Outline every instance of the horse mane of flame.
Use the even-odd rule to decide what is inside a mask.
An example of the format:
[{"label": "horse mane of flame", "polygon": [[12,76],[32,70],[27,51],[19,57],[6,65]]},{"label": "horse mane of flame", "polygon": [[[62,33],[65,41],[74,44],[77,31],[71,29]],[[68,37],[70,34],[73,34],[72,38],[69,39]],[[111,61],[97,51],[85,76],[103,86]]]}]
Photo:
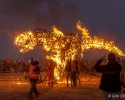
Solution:
[{"label": "horse mane of flame", "polygon": [[40,30],[37,31],[39,32],[33,31],[24,32],[23,34],[19,34],[19,35],[15,37],[15,44],[21,47],[20,52],[27,52],[30,50],[34,49],[34,47],[38,44],[44,45],[43,46],[43,47],[46,53],[48,53],[49,54],[45,57],[48,59],[51,59],[57,63],[57,68],[56,70],[55,68],[57,80],[59,77],[59,73],[57,69],[61,69],[62,68],[63,70],[66,64],[67,59],[70,57],[72,58],[72,60],[74,59],[76,55],[82,54],[85,50],[88,50],[92,48],[103,49],[107,50],[111,52],[113,52],[121,56],[125,56],[125,55],[119,48],[115,46],[113,42],[110,42],[105,40],[101,38],[99,38],[95,36],[90,36],[89,32],[84,26],[82,29],[82,25],[79,20],[76,26],[78,27],[76,28],[82,32],[82,35],[74,34],[62,34],[64,33],[60,31],[55,27],[53,27],[53,32],[46,31]]}]

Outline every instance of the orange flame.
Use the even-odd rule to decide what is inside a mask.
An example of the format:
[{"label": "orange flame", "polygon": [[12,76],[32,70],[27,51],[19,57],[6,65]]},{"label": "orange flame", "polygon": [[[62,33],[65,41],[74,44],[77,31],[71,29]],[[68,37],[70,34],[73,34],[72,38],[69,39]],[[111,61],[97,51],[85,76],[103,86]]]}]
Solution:
[{"label": "orange flame", "polygon": [[[125,55],[119,48],[115,46],[113,42],[110,42],[100,38],[93,36],[95,37],[91,37],[88,30],[84,27],[83,29],[80,21],[79,21],[76,26],[81,32],[82,30],[82,36],[81,36],[77,34],[68,35],[64,35],[63,32],[59,31],[56,27],[53,27],[53,32],[49,33],[44,32],[34,33],[32,31],[26,32],[17,36],[16,36],[15,40],[15,44],[21,47],[20,52],[26,52],[33,49],[35,46],[35,45],[39,44],[43,45],[43,49],[48,53],[50,54],[46,56],[47,59],[51,59],[57,63],[57,65],[55,69],[55,78],[56,76],[58,80],[60,77],[60,69],[64,69],[66,64],[67,59],[68,59],[70,56],[72,60],[74,59],[75,55],[82,54],[85,50],[89,50],[91,48],[104,49],[109,51],[112,52],[116,53],[121,56],[125,56]],[[49,53],[50,51],[51,53],[51,54]],[[81,57],[83,57],[82,55]]]}]

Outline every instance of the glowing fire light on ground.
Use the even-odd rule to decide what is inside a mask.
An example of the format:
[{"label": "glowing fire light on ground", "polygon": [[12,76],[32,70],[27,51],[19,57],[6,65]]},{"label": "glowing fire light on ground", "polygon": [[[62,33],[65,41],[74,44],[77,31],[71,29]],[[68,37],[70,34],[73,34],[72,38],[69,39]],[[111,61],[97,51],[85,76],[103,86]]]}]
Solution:
[{"label": "glowing fire light on ground", "polygon": [[17,81],[19,82],[12,81],[14,82],[10,82],[10,85],[29,85],[29,83],[27,82],[23,82]]},{"label": "glowing fire light on ground", "polygon": [[15,44],[21,47],[20,52],[27,52],[30,50],[34,49],[34,47],[38,44],[44,45],[43,46],[44,52],[48,53],[49,54],[45,57],[48,59],[51,59],[56,62],[57,65],[55,69],[55,76],[58,80],[59,79],[63,72],[63,70],[66,64],[67,59],[71,58],[72,60],[78,55],[82,55],[80,56],[81,58],[83,57],[82,53],[86,50],[88,50],[92,48],[103,49],[107,50],[111,52],[113,52],[121,56],[125,56],[125,55],[119,48],[114,45],[114,42],[110,42],[103,39],[99,38],[95,36],[90,36],[89,32],[84,26],[82,29],[82,23],[81,25],[80,21],[76,24],[78,30],[82,31],[82,35],[74,34],[70,34],[72,35],[65,34],[57,29],[56,27],[53,27],[53,32],[46,31],[41,29],[39,29],[32,31],[24,32],[23,34],[19,34],[15,39]]}]

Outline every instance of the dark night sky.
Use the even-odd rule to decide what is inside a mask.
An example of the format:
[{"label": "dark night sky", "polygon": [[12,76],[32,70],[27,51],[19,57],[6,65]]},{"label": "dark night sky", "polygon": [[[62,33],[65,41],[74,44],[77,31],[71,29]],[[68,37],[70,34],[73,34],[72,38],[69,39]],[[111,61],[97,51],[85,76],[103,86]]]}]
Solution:
[{"label": "dark night sky", "polygon": [[[35,49],[24,54],[20,53],[18,48],[14,45],[14,39],[15,35],[16,35],[23,32],[24,31],[33,30],[37,28],[40,28],[45,29],[52,32],[52,28],[54,25],[60,30],[64,33],[66,32],[71,33],[77,33],[82,34],[76,28],[76,23],[77,23],[79,19],[83,24],[89,31],[91,35],[97,36],[105,39],[110,41],[114,41],[116,46],[120,48],[125,54],[125,45],[124,47],[125,41],[125,10],[125,1],[123,0],[1,0],[0,3],[0,50],[1,54],[0,55],[0,59],[4,59],[8,57],[12,59],[20,59],[29,57],[33,56],[35,59],[39,59],[43,57],[45,55],[41,53],[42,47],[38,46]],[[97,50],[101,53],[102,51]]]}]

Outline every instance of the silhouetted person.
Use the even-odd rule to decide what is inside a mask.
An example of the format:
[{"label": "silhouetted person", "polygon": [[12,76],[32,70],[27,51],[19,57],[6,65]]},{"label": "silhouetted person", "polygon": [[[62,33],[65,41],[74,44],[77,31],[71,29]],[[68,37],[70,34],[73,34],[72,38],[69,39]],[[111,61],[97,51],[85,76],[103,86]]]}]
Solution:
[{"label": "silhouetted person", "polygon": [[31,62],[33,62],[33,57],[31,57]]},{"label": "silhouetted person", "polygon": [[122,92],[125,93],[125,79],[123,66],[121,61],[119,57],[116,57],[116,61],[122,66],[122,70],[120,74],[121,85],[122,87]]},{"label": "silhouetted person", "polygon": [[[99,89],[103,90],[104,96],[105,96],[105,100],[120,100],[121,88],[120,75],[121,69],[122,71],[122,67],[116,60],[115,62],[116,57],[115,54],[111,53],[108,55],[108,61],[106,65],[101,65],[101,62],[106,58],[104,57],[100,58],[96,63],[94,67],[94,69],[98,72],[102,73],[101,81],[100,84]],[[120,97],[114,97],[113,99],[113,95],[117,95]]]},{"label": "silhouetted person", "polygon": [[72,62],[71,65],[71,86],[76,87],[76,68],[74,62]]},{"label": "silhouetted person", "polygon": [[54,60],[49,60],[48,63],[48,85],[49,87],[53,87],[54,81],[54,69],[55,65],[53,61]]},{"label": "silhouetted person", "polygon": [[68,59],[68,60],[65,67],[66,73],[66,75],[67,87],[69,86],[69,78],[71,82],[71,59]]},{"label": "silhouetted person", "polygon": [[76,60],[74,60],[74,63],[76,71],[76,86],[77,84],[77,78],[79,82],[79,86],[81,86],[81,84],[79,76],[80,72],[79,71],[78,61]]}]

